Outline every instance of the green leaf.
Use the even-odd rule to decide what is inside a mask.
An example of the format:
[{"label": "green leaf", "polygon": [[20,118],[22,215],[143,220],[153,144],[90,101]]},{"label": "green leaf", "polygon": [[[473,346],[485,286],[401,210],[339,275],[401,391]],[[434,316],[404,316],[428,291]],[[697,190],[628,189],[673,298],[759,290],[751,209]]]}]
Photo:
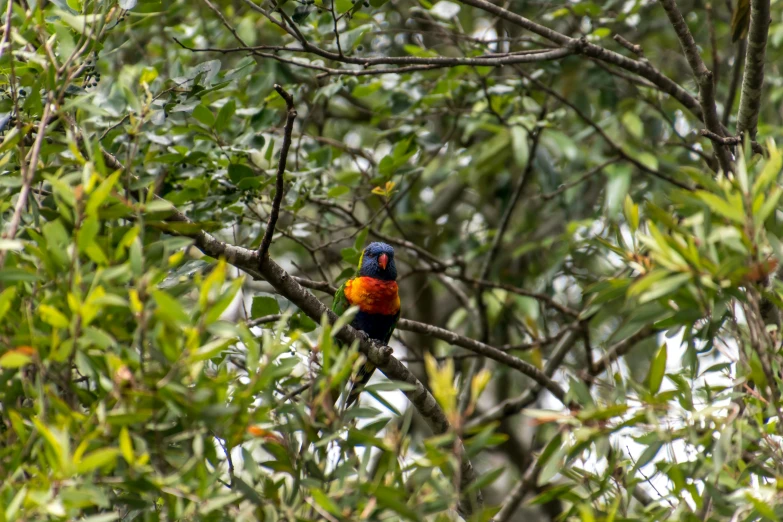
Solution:
[{"label": "green leaf", "polygon": [[776,146],[773,140],[769,140],[768,145],[769,157],[766,161],[760,174],[754,183],[752,191],[754,197],[765,191],[770,184],[778,178],[780,172],[783,167],[783,156]]},{"label": "green leaf", "polygon": [[60,19],[73,29],[83,36],[94,39],[97,32],[94,27],[96,23],[102,20],[102,16],[94,14],[76,16],[59,9],[55,9],[54,11]]},{"label": "green leaf", "polygon": [[529,160],[529,155],[528,132],[523,126],[513,126],[511,129],[511,142],[513,150],[513,155],[515,163],[519,168],[525,168]]},{"label": "green leaf", "polygon": [[0,294],[0,320],[4,319],[3,318],[10,309],[17,294],[17,286],[10,286],[3,290]]},{"label": "green leaf", "polygon": [[215,122],[215,128],[219,133],[226,129],[229,123],[231,118],[234,114],[236,110],[236,105],[234,100],[230,100],[221,107]]},{"label": "green leaf", "polygon": [[701,190],[696,192],[696,196],[700,199],[714,212],[735,222],[735,223],[742,224],[745,220],[744,208],[731,205],[728,201],[714,194]]},{"label": "green leaf", "polygon": [[642,121],[639,116],[632,112],[625,112],[622,117],[622,121],[623,125],[629,132],[633,136],[638,139],[640,139],[643,137],[644,127]]},{"label": "green leaf", "polygon": [[211,359],[227,349],[227,347],[234,343],[234,339],[216,339],[202,346],[195,351],[190,358],[190,362],[197,362]]},{"label": "green leaf", "polygon": [[133,449],[133,444],[129,433],[127,427],[124,426],[121,428],[119,440],[120,450],[124,458],[128,464],[133,465],[135,460],[135,457]]},{"label": "green leaf", "polygon": [[667,360],[667,344],[665,343],[660,347],[652,361],[647,378],[648,388],[652,395],[657,394],[661,386],[665,372]]},{"label": "green leaf", "polygon": [[274,297],[262,296],[254,296],[252,300],[251,313],[251,318],[255,319],[269,315],[279,314],[280,310],[278,302]]},{"label": "green leaf", "polygon": [[305,314],[301,312],[298,312],[292,316],[289,323],[293,329],[299,330],[306,333],[314,330],[317,328],[317,324]]},{"label": "green leaf", "polygon": [[219,510],[225,510],[225,507],[236,502],[242,498],[242,493],[232,493],[227,495],[215,497],[201,504],[198,510],[199,514],[207,514]]},{"label": "green leaf", "polygon": [[344,185],[339,185],[332,187],[327,193],[328,198],[337,198],[350,192],[350,188]]},{"label": "green leaf", "polygon": [[[658,280],[646,291],[639,296],[638,302],[641,304],[649,302],[662,297],[667,296],[675,292],[681,287],[692,279],[691,273],[680,273]],[[653,273],[652,272],[640,281],[650,285],[651,281],[646,279],[650,277]],[[656,272],[656,276],[661,275],[665,275],[669,272],[660,271],[662,272]],[[638,291],[640,287],[634,285],[633,290]]]},{"label": "green leaf", "polygon": [[332,514],[332,515],[341,516],[341,512],[339,508],[321,489],[317,488],[313,488],[312,493],[313,499],[317,505],[318,505],[328,512]]},{"label": "green leaf", "polygon": [[382,381],[374,384],[365,386],[365,391],[373,391],[377,392],[384,391],[411,391],[417,388],[413,385],[405,382],[397,381]]},{"label": "green leaf", "polygon": [[231,163],[228,168],[228,175],[230,180],[236,185],[241,181],[246,178],[252,178],[257,176],[254,170],[247,165],[241,164]]},{"label": "green leaf", "polygon": [[102,181],[98,187],[93,190],[89,197],[85,210],[85,214],[92,216],[97,215],[98,210],[114,188],[122,172],[118,170],[103,181]]},{"label": "green leaf", "polygon": [[625,217],[632,231],[635,232],[638,230],[639,224],[639,209],[638,205],[634,204],[633,200],[631,199],[630,195],[626,195],[624,203],[624,211]]},{"label": "green leaf", "polygon": [[61,328],[66,329],[69,327],[70,323],[69,319],[60,311],[49,305],[43,304],[38,308],[38,313],[43,321],[56,328]]},{"label": "green leaf", "polygon": [[369,96],[373,94],[382,88],[382,83],[378,81],[369,83],[363,84],[358,85],[353,89],[352,94],[354,97],[361,98]]},{"label": "green leaf", "polygon": [[235,475],[233,478],[233,483],[237,490],[239,492],[248,500],[259,507],[263,507],[265,504],[264,498],[260,495],[258,491],[240,477]]},{"label": "green leaf", "polygon": [[88,473],[98,468],[109,467],[113,467],[120,453],[119,448],[102,448],[92,452],[80,460],[77,464],[77,473]]},{"label": "green leaf", "polygon": [[768,218],[777,207],[781,196],[783,192],[779,186],[774,186],[764,201],[764,203],[754,217],[756,221],[756,228],[760,229]]},{"label": "green leaf", "polygon": [[17,350],[13,350],[6,352],[0,356],[0,368],[16,369],[24,366],[32,362],[32,357]]},{"label": "green leaf", "polygon": [[183,309],[180,303],[173,297],[164,291],[156,290],[152,292],[152,296],[157,305],[157,314],[174,322],[185,323],[189,322],[189,317]]},{"label": "green leaf", "polygon": [[638,470],[653,460],[663,446],[665,444],[661,441],[654,441],[648,446],[640,456],[633,467],[630,475],[635,475]]},{"label": "green leaf", "polygon": [[760,500],[754,497],[751,492],[745,492],[745,499],[749,501],[762,517],[775,522],[780,520],[773,508],[765,501]]},{"label": "green leaf", "polygon": [[569,446],[568,442],[563,440],[562,432],[558,432],[549,442],[540,455],[538,462],[541,469],[537,478],[537,485],[542,486],[546,484],[558,473],[562,470],[564,459]]},{"label": "green leaf", "polygon": [[616,166],[612,165],[613,169],[607,169],[607,173],[608,181],[606,185],[606,198],[605,202],[607,214],[610,218],[614,218],[618,213],[624,201],[629,189],[631,180],[631,169],[624,166]]},{"label": "green leaf", "polygon": [[153,67],[145,67],[142,71],[139,79],[139,83],[144,84],[149,84],[153,82],[158,76],[158,71]]},{"label": "green leaf", "polygon": [[489,472],[482,475],[475,481],[468,486],[465,490],[466,493],[472,491],[479,490],[488,486],[489,486],[502,476],[508,469],[504,466],[495,469]]},{"label": "green leaf", "polygon": [[197,105],[193,110],[192,115],[196,120],[208,127],[212,127],[215,123],[215,119],[212,112],[208,108],[203,105]]}]

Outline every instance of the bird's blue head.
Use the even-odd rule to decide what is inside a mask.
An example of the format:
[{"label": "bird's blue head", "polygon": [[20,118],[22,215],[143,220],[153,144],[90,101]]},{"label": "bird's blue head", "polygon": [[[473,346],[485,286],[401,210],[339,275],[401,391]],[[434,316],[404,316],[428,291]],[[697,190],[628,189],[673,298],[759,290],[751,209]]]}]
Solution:
[{"label": "bird's blue head", "polygon": [[395,281],[397,277],[397,271],[394,258],[394,250],[390,245],[380,242],[373,242],[366,247],[363,252],[359,262],[359,276],[368,277],[389,281]]}]

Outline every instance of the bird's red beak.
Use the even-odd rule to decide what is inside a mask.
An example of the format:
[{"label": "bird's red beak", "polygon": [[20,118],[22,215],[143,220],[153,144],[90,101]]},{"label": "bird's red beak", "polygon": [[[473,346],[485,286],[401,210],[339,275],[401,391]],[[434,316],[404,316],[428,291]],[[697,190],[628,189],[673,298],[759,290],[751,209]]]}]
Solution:
[{"label": "bird's red beak", "polygon": [[387,266],[388,262],[388,255],[384,253],[383,253],[378,257],[378,262],[382,269],[385,270]]}]

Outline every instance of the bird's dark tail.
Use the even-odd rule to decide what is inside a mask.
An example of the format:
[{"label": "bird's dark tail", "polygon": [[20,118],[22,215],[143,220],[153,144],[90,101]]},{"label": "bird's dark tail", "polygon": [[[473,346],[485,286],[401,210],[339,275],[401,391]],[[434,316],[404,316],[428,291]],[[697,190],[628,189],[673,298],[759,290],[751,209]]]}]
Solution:
[{"label": "bird's dark tail", "polygon": [[350,407],[353,403],[357,401],[364,387],[369,381],[376,368],[373,364],[367,361],[360,368],[356,375],[352,379],[352,383],[346,400],[345,407],[346,408]]}]

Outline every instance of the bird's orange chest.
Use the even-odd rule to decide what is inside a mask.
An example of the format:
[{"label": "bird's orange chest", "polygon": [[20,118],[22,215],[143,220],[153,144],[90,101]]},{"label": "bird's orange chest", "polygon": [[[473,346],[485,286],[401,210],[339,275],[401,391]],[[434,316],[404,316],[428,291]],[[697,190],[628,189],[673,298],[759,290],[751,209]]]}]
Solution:
[{"label": "bird's orange chest", "polygon": [[361,311],[372,314],[393,315],[399,311],[400,307],[400,302],[397,283],[394,281],[385,281],[378,279],[367,277],[357,277],[346,282],[344,293],[349,303],[353,306],[358,306]]}]

